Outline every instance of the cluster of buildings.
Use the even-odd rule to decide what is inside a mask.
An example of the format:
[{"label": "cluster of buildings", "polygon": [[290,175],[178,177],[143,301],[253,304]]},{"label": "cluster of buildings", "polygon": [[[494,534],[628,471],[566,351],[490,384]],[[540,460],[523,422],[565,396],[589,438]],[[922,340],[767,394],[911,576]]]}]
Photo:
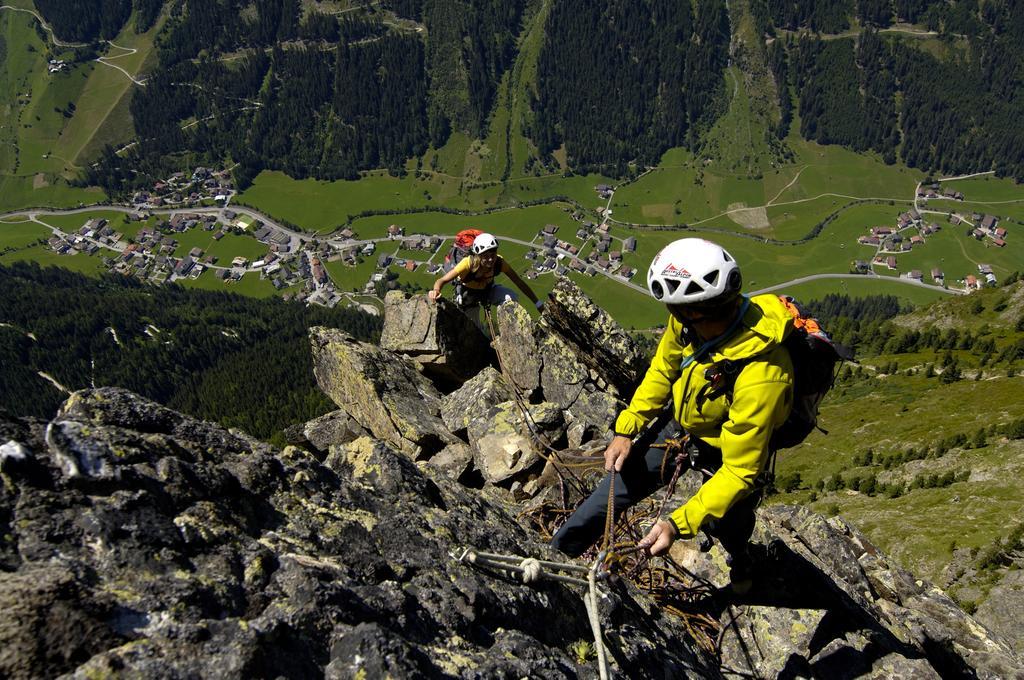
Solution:
[{"label": "cluster of buildings", "polygon": [[[854,270],[860,273],[870,273],[874,266],[883,266],[893,271],[898,270],[898,254],[907,252],[926,243],[927,238],[941,230],[940,225],[934,222],[926,223],[917,209],[911,209],[899,215],[894,227],[886,226],[871,227],[869,234],[858,237],[859,244],[876,247],[876,253],[871,261],[858,260],[854,262]],[[1006,246],[1006,229],[999,227],[998,217],[976,213],[971,216],[972,223],[967,234],[979,240],[990,239],[996,247]],[[990,264],[978,265],[978,275],[969,274],[962,280],[966,291],[976,290],[986,285],[995,285],[997,281]],[[939,197],[963,201],[962,193],[945,191],[940,195],[931,195],[940,190],[936,184],[920,189],[919,196],[926,192],[929,198]],[[939,267],[933,267],[929,273],[932,284],[946,286],[946,275]],[[924,282],[925,277],[924,271],[915,269],[900,274],[902,278]],[[970,223],[963,217],[954,214],[950,220],[955,224]]]},{"label": "cluster of buildings", "polygon": [[919,200],[939,199],[964,201],[964,193],[950,189],[943,189],[938,181],[927,185],[922,184],[917,191],[917,196]]},{"label": "cluster of buildings", "polygon": [[[380,284],[387,290],[396,289],[399,285],[396,274],[388,268],[393,266],[412,273],[426,264],[428,273],[433,274],[440,272],[443,267],[441,262],[428,264],[434,254],[438,252],[443,242],[441,236],[420,234],[405,236],[405,228],[392,224],[388,229],[388,238],[399,242],[398,249],[408,251],[419,251],[423,253],[423,258],[397,256],[397,252],[380,254],[377,259],[377,269],[364,286],[364,292],[373,294]],[[341,245],[341,256],[348,264],[355,264],[357,251],[364,255],[372,255],[375,251],[373,242],[359,247]]]},{"label": "cluster of buildings", "polygon": [[48,73],[53,74],[69,70],[69,64],[61,59],[48,59]]},{"label": "cluster of buildings", "polygon": [[215,171],[209,168],[197,167],[192,173],[176,172],[166,179],[155,182],[151,189],[137,192],[132,199],[132,203],[142,209],[156,207],[184,205],[190,207],[197,205],[204,201],[226,202],[234,192],[234,184],[227,170]]},{"label": "cluster of buildings", "polygon": [[908,252],[915,247],[924,245],[927,237],[941,230],[941,226],[935,222],[928,223],[924,222],[920,213],[915,208],[899,215],[895,227],[883,226],[870,227],[870,234],[858,237],[858,243],[876,247],[878,253],[875,258],[876,262],[889,261],[882,256],[886,254],[898,254],[902,252]]},{"label": "cluster of buildings", "polygon": [[992,240],[993,245],[999,247],[1006,247],[1007,230],[999,225],[998,217],[976,213],[972,213],[972,220],[975,226],[970,230],[970,235],[980,241],[987,238]]},{"label": "cluster of buildings", "polygon": [[95,254],[102,248],[117,249],[124,235],[110,227],[106,219],[90,219],[76,232],[67,234],[55,235],[48,240],[49,247],[55,252],[62,255],[86,254],[91,255]]},{"label": "cluster of buildings", "polygon": [[[585,221],[575,234],[579,245],[556,237],[559,226],[547,224],[537,235],[543,247],[539,250],[531,250],[525,255],[533,264],[526,274],[527,278],[532,279],[543,273],[552,272],[563,275],[570,271],[595,276],[599,271],[616,275],[628,280],[635,276],[637,269],[623,264],[624,256],[636,250],[636,240],[633,236],[623,240],[617,248],[606,224],[595,225]],[[589,241],[593,245],[585,256],[580,256]]]}]

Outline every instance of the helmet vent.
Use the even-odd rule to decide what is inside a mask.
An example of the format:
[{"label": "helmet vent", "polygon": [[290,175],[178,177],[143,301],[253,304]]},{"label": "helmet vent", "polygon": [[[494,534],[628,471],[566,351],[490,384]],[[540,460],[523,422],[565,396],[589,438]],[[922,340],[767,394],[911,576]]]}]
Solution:
[{"label": "helmet vent", "polygon": [[719,274],[719,270],[715,270],[708,273],[703,278],[710,286],[715,286],[718,280]]},{"label": "helmet vent", "polygon": [[685,291],[685,295],[691,295],[701,293],[704,289],[695,281],[691,281]]},{"label": "helmet vent", "polygon": [[672,279],[667,279],[666,281],[669,291],[668,290],[669,295],[674,294],[680,285],[680,282]]}]

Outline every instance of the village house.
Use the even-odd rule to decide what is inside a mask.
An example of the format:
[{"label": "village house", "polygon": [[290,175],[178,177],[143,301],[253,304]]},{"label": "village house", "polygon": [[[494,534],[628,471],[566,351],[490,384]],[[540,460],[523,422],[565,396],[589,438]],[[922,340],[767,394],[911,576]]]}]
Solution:
[{"label": "village house", "polygon": [[388,226],[387,231],[388,238],[392,239],[396,239],[405,235],[405,228],[396,224],[392,224]]},{"label": "village house", "polygon": [[546,224],[541,231],[545,234],[552,235],[558,232],[559,226],[552,224]]},{"label": "village house", "polygon": [[891,270],[897,270],[897,258],[894,256],[888,256],[885,260],[886,266]]},{"label": "village house", "polygon": [[979,282],[976,277],[972,275],[968,275],[965,279],[965,286],[967,290],[976,290],[980,288]]},{"label": "village house", "polygon": [[623,250],[627,252],[636,252],[637,242],[636,238],[631,236],[626,238],[623,242]]},{"label": "village house", "polygon": [[876,236],[862,236],[858,238],[858,243],[865,245],[877,246],[881,244],[881,239]]},{"label": "village house", "polygon": [[925,239],[919,235],[915,235],[910,238],[910,242],[912,246],[921,245],[925,244]]},{"label": "village house", "polygon": [[1006,246],[1006,242],[1004,239],[998,238],[994,238],[993,241],[994,245],[1001,248]]},{"label": "village house", "polygon": [[941,285],[944,283],[944,274],[941,269],[937,268],[932,268],[930,273],[932,279],[936,284]]},{"label": "village house", "polygon": [[922,281],[923,275],[920,270],[912,270],[907,274],[907,278],[913,280]]},{"label": "village house", "polygon": [[995,216],[987,215],[982,218],[980,226],[983,230],[987,231],[991,231],[996,228],[997,224],[997,219]]},{"label": "village house", "polygon": [[997,238],[1001,238],[1001,239],[1005,238],[1007,234],[1007,229],[999,227],[994,230],[994,234]]}]

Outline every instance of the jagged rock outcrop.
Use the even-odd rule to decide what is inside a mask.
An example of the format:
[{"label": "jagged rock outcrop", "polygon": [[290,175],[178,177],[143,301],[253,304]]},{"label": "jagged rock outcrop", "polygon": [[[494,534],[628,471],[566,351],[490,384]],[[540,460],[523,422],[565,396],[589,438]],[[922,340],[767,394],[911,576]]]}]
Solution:
[{"label": "jagged rock outcrop", "polygon": [[[761,509],[755,550],[761,564],[751,593],[730,603],[720,618],[729,624],[723,637],[723,667],[761,677],[917,677],[926,678],[971,676],[989,678],[1022,677],[1022,662],[1004,638],[984,627],[937,588],[914,577],[890,561],[856,529],[838,517],[827,519],[803,507],[773,506]],[[717,548],[707,557],[681,546],[681,560],[708,579],[722,583],[724,562]]]},{"label": "jagged rock outcrop", "polygon": [[618,395],[628,399],[646,371],[647,359],[629,334],[605,311],[599,307],[568,278],[560,276],[544,308],[543,318],[545,325],[573,347],[575,356],[592,371],[594,380],[603,388],[606,384],[614,387]]},{"label": "jagged rock outcrop", "polygon": [[357,341],[339,330],[316,327],[310,331],[315,376],[320,387],[336,404],[375,436],[412,455],[428,457],[456,440],[440,419],[441,395],[433,384],[416,370],[411,361],[385,351],[378,347]]},{"label": "jagged rock outcrop", "polygon": [[[505,554],[551,555],[504,510],[444,475],[422,469],[383,441],[367,437],[333,447],[325,463],[295,446],[280,451],[214,425],[188,418],[123,390],[106,388],[75,393],[52,422],[0,420],[0,442],[25,453],[22,457],[4,456],[0,502],[5,570],[0,573],[0,676],[14,678],[66,675],[83,678],[115,675],[133,677],[596,677],[595,660],[569,651],[592,637],[578,588],[545,580],[530,588],[506,576],[461,564],[450,555],[463,545]],[[657,620],[637,593],[622,587],[607,591],[599,603],[614,670],[632,677],[716,676],[711,660],[692,649],[679,622]]]},{"label": "jagged rock outcrop", "polygon": [[476,375],[492,358],[488,340],[470,319],[448,300],[441,298],[434,303],[429,302],[425,295],[413,295],[400,291],[391,291],[385,297],[384,324],[380,344],[383,349],[407,356],[422,366],[425,373],[439,380],[462,382]]},{"label": "jagged rock outcrop", "polygon": [[[76,392],[51,422],[0,419],[0,644],[0,677],[70,676],[187,677],[597,677],[590,626],[579,587],[548,581],[526,586],[505,572],[475,568],[456,560],[461,548],[565,561],[537,540],[523,506],[573,493],[542,460],[542,440],[558,448],[591,445],[621,406],[610,375],[594,370],[575,354],[596,355],[581,331],[568,339],[556,325],[534,327],[521,307],[505,304],[497,313],[514,367],[486,368],[445,397],[408,359],[322,327],[311,330],[316,378],[341,409],[293,429],[295,445],[279,450],[238,432],[193,419],[120,389],[105,388]],[[624,578],[601,584],[599,616],[614,675],[633,678],[698,677],[1024,677],[1024,663],[1007,642],[958,607],[943,592],[897,567],[852,526],[799,507],[762,507],[753,545],[757,566],[753,589],[742,597],[728,590],[728,567],[718,546],[703,554],[686,541],[676,542],[672,556],[694,580],[674,605],[721,628],[718,656],[696,645],[691,624],[658,608]],[[587,310],[579,292],[562,285],[563,309]],[[689,472],[667,507],[680,503],[700,482]]]}]

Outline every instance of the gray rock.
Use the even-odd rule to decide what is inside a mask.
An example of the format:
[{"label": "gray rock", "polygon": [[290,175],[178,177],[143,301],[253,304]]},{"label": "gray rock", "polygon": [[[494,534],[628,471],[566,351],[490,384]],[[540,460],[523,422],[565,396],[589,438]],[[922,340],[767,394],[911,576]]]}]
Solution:
[{"label": "gray rock", "polygon": [[49,676],[73,670],[82,660],[127,640],[107,623],[115,614],[112,601],[107,597],[104,603],[93,595],[85,578],[68,567],[57,564],[31,564],[14,573],[0,572],[0,606],[4,614],[0,618],[0,676],[11,679],[40,677],[45,669],[49,669]]},{"label": "gray rock", "polygon": [[975,614],[977,619],[1004,637],[1014,648],[1018,655],[1024,655],[1024,628],[1021,624],[1024,619],[1024,570],[1018,568],[1007,571],[999,581],[989,592],[989,596],[979,607]]},{"label": "gray rock", "polygon": [[540,466],[544,447],[541,442],[554,443],[564,435],[564,424],[561,411],[557,405],[549,403],[530,405],[526,417],[517,402],[509,401],[488,409],[487,417],[473,421],[468,428],[469,441],[473,449],[475,465],[488,483],[500,484]]},{"label": "gray rock", "polygon": [[549,335],[540,342],[539,352],[542,358],[541,383],[545,400],[558,404],[564,410],[571,409],[583,391],[589,379],[589,371],[579,358],[575,350],[559,337],[554,335]]},{"label": "gray rock", "polygon": [[324,452],[328,450],[331,445],[348,443],[368,433],[344,410],[339,409],[326,414],[308,422],[291,428],[284,433],[290,443],[311,447],[317,451]]},{"label": "gray rock", "polygon": [[[790,672],[789,677],[796,671],[809,670],[810,645],[825,615],[823,610],[793,609],[753,606],[746,606],[742,610],[734,609],[728,615],[733,624],[726,628],[726,632],[722,639],[722,663],[732,672],[749,673],[755,677],[781,677],[784,668]],[[794,663],[795,658],[801,661]]]},{"label": "gray rock", "polygon": [[424,463],[430,467],[446,475],[452,479],[459,480],[472,468],[474,458],[473,451],[469,445],[461,442],[457,442],[449,445]]},{"label": "gray rock", "polygon": [[[882,665],[872,664],[873,677],[884,677],[887,672],[913,677],[933,677],[935,672],[944,675],[969,673],[988,678],[1014,677],[1024,666],[1007,642],[966,613],[939,589],[913,577],[893,563],[853,527],[837,516],[826,520],[805,508],[770,506],[760,513],[765,532],[790,551],[791,566],[779,567],[791,577],[801,579],[805,588],[814,588],[809,576],[826,589],[819,596],[842,607],[845,617],[865,631],[882,630],[889,638],[879,641],[877,659],[886,658]],[[905,659],[907,646],[923,660]],[[802,570],[807,576],[797,576]]]},{"label": "gray rock", "polygon": [[457,390],[443,397],[441,403],[441,417],[446,427],[452,432],[457,434],[466,430],[473,421],[486,417],[486,411],[491,405],[513,400],[515,395],[513,390],[498,371],[491,367],[486,367]]},{"label": "gray rock", "polygon": [[316,327],[310,330],[315,376],[321,388],[334,402],[374,435],[410,455],[428,457],[456,439],[445,427],[439,416],[441,395],[429,380],[419,373],[411,362],[368,344],[359,342],[339,330]]},{"label": "gray rock", "polygon": [[614,388],[617,395],[631,396],[647,369],[647,360],[631,337],[609,314],[599,307],[570,280],[560,276],[541,315],[545,325],[575,348],[578,356],[601,380]]},{"label": "gray rock", "polygon": [[541,358],[535,336],[535,325],[526,310],[517,304],[503,304],[498,307],[495,315],[498,338],[494,340],[494,347],[499,357],[503,373],[528,399],[540,385]]},{"label": "gray rock", "polygon": [[461,382],[473,376],[489,362],[491,354],[488,340],[468,317],[456,306],[443,298],[434,303],[429,302],[425,295],[413,295],[400,291],[391,291],[385,297],[384,325],[380,345],[383,349],[406,355],[421,365],[425,373],[439,379]]},{"label": "gray rock", "polygon": [[[125,450],[102,460],[112,469],[103,478],[67,477],[47,451],[44,423],[0,421],[0,433],[23,443],[37,463],[33,474],[6,475],[0,490],[0,519],[17,549],[0,578],[0,675],[7,677],[276,677],[471,677],[595,677],[593,658],[578,666],[566,651],[591,637],[588,619],[576,588],[547,580],[531,588],[503,574],[472,567],[451,557],[462,545],[503,554],[555,557],[508,510],[425,465],[421,468],[385,442],[367,437],[331,448],[325,465],[305,450],[291,446],[280,451],[173,412],[122,390],[94,390],[80,393],[63,409],[60,422],[75,423],[76,450]],[[649,604],[634,590],[604,593],[600,611],[615,675],[645,678],[716,676],[713,658],[692,648],[683,625],[673,618],[654,621]]]}]

